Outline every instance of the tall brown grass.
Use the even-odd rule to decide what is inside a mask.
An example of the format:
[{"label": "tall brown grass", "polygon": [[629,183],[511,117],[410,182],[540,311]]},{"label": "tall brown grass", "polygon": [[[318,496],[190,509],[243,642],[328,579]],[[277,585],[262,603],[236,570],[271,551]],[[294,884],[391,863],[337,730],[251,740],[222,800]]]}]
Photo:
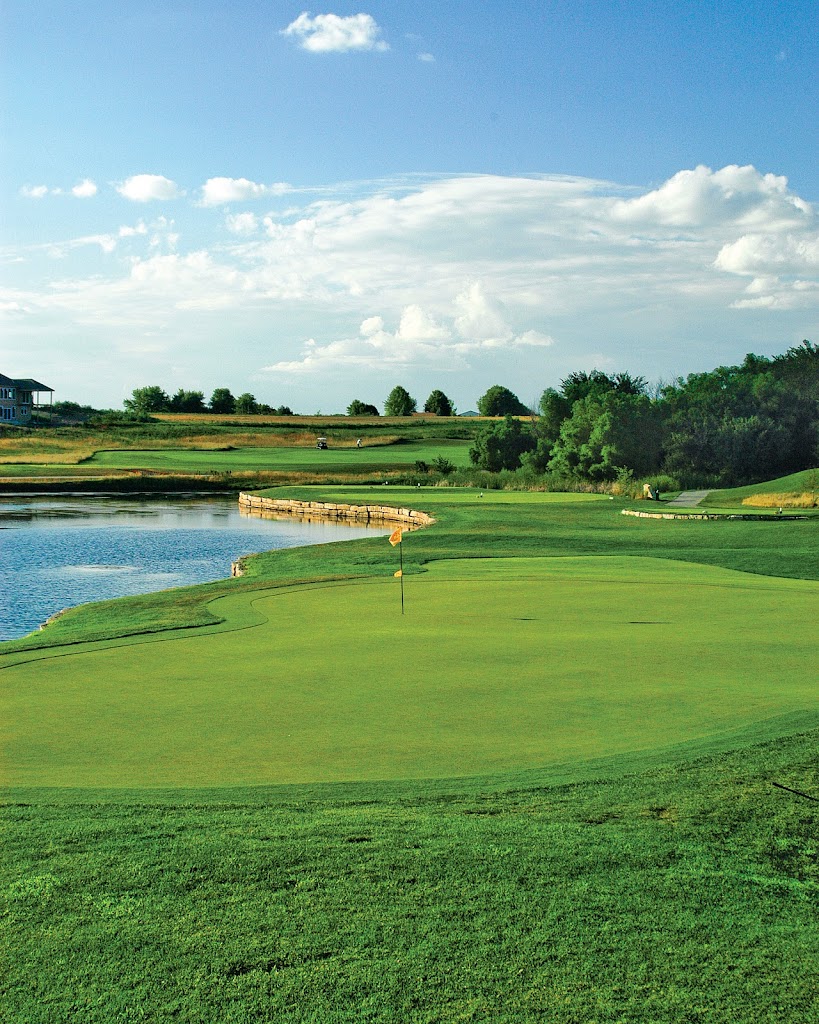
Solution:
[{"label": "tall brown grass", "polygon": [[819,507],[819,503],[816,492],[803,492],[801,493],[762,493],[749,496],[742,500],[742,506],[764,508],[798,508],[802,509]]}]

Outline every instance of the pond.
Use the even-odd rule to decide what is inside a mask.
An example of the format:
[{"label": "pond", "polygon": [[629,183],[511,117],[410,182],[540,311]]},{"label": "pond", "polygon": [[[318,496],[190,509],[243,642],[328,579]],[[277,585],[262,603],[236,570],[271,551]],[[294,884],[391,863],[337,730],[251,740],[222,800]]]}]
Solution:
[{"label": "pond", "polygon": [[231,562],[254,552],[336,541],[391,531],[383,527],[264,519],[240,512],[235,495],[132,497],[94,495],[14,496],[0,498],[0,641],[27,635],[59,610],[81,603],[144,593],[229,577]]}]

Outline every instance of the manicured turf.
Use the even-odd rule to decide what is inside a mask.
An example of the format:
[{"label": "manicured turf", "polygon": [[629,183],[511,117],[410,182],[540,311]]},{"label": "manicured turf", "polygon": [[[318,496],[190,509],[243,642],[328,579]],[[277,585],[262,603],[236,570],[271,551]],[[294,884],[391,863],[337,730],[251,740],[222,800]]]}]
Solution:
[{"label": "manicured turf", "polygon": [[227,451],[199,451],[184,449],[100,451],[83,464],[103,469],[141,469],[174,472],[204,473],[234,471],[351,472],[366,473],[383,468],[413,465],[418,460],[430,463],[440,456],[459,466],[469,465],[469,442],[408,442],[394,445],[369,446],[358,449],[354,446],[331,448],[322,451],[314,447],[248,447]]},{"label": "manicured turf", "polygon": [[227,620],[218,632],[192,637],[173,636],[86,652],[22,655],[1,674],[9,784],[42,786],[208,786],[441,777],[525,769],[698,739],[813,705],[816,680],[804,667],[819,662],[819,583],[749,577],[729,571],[650,559],[595,558],[444,561],[405,581],[406,615],[400,616],[398,581],[310,586],[223,598],[212,610]]},{"label": "manicured turf", "polygon": [[[26,652],[0,646],[5,795],[0,883],[0,1007],[12,1024],[109,1024],[112,1020],[427,1024],[454,1021],[575,1024],[802,1024],[816,1019],[819,978],[819,769],[815,676],[819,595],[816,522],[670,522],[630,519],[606,498],[382,487],[321,491],[322,496],[413,505],[433,512],[437,525],[404,537],[406,615],[401,619],[395,552],[382,538],[258,556],[244,579],[96,606],[67,616],[35,641],[70,644]],[[197,623],[204,628],[82,644],[81,637]]]}]

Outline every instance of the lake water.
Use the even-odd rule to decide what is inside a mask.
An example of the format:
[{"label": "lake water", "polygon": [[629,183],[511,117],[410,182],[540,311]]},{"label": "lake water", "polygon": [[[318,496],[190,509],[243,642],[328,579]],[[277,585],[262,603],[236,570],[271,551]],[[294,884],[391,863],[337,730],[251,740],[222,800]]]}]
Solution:
[{"label": "lake water", "polygon": [[382,527],[263,519],[240,512],[235,496],[136,498],[113,496],[70,496],[0,497],[0,641],[29,634],[55,612],[81,603],[155,591],[229,577],[231,563],[241,556],[261,551],[330,542],[391,531]]}]

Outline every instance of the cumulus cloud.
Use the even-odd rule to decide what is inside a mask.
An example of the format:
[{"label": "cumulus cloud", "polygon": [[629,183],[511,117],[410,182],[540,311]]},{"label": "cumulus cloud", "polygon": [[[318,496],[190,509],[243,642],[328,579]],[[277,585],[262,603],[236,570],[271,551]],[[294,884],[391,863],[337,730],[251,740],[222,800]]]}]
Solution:
[{"label": "cumulus cloud", "polygon": [[98,186],[91,180],[87,178],[80,183],[74,186],[71,191],[73,196],[79,198],[90,198],[96,195],[98,191]]},{"label": "cumulus cloud", "polygon": [[663,226],[694,227],[723,222],[742,224],[763,223],[792,224],[801,222],[811,212],[808,204],[788,191],[786,177],[769,174],[762,175],[752,166],[729,165],[715,172],[701,165],[694,169],[680,171],[658,188],[641,196],[616,202],[611,211],[613,218],[618,221],[635,223],[640,222]]},{"label": "cumulus cloud", "polygon": [[[507,365],[535,368],[546,358],[568,360],[567,369],[606,364],[619,337],[620,351],[647,353],[673,347],[672,338],[713,337],[714,352],[725,337],[737,335],[736,319],[778,317],[777,330],[804,334],[804,316],[785,321],[788,311],[819,311],[819,227],[815,209],[792,191],[784,178],[733,165],[716,172],[702,167],[679,172],[658,187],[642,188],[567,176],[504,177],[489,175],[421,177],[358,183],[293,201],[292,208],[260,214],[226,211],[211,238],[199,236],[195,251],[181,251],[174,223],[160,218],[60,245],[62,277],[22,293],[0,293],[0,301],[16,302],[30,311],[27,322],[59,313],[66,322],[158,331],[174,317],[175,330],[187,315],[205,337],[203,313],[233,311],[270,343],[267,357],[236,355],[306,381],[315,369],[376,373],[391,366],[448,371]],[[79,270],[67,258],[83,245],[110,251],[106,272]],[[230,177],[212,194],[253,199],[257,183]],[[212,320],[213,339],[225,337],[227,316]],[[676,373],[681,363],[669,354],[663,372]],[[13,250],[4,259],[30,258],[30,251]]]},{"label": "cumulus cloud", "polygon": [[268,196],[284,194],[290,190],[290,186],[285,183],[277,183],[270,185],[260,184],[244,178],[214,177],[209,179],[202,188],[201,204],[205,206],[213,206],[258,199]]},{"label": "cumulus cloud", "polygon": [[420,52],[418,55],[418,60],[422,62],[431,63],[435,62],[435,58],[434,55],[428,52]]},{"label": "cumulus cloud", "polygon": [[331,13],[312,16],[307,12],[303,12],[280,33],[298,40],[301,48],[313,52],[342,52],[368,50],[384,51],[389,49],[388,44],[381,39],[381,29],[371,15],[362,13],[348,16],[341,16]]},{"label": "cumulus cloud", "polygon": [[33,198],[37,199],[42,198],[48,194],[49,190],[48,186],[44,185],[33,186],[25,185],[20,190],[20,194],[26,198]]},{"label": "cumulus cloud", "polygon": [[370,316],[361,323],[358,337],[342,339],[321,345],[311,338],[305,345],[300,358],[281,362],[265,367],[263,371],[302,374],[354,366],[370,369],[404,365],[425,365],[451,369],[467,365],[466,358],[470,353],[493,348],[545,347],[553,343],[551,338],[531,328],[517,335],[501,316],[497,307],[487,296],[481,283],[475,282],[453,300],[449,327],[416,303],[406,306],[401,312],[397,328],[391,332],[381,315]]},{"label": "cumulus cloud", "polygon": [[125,198],[138,202],[145,202],[157,200],[164,201],[175,199],[184,194],[175,182],[162,175],[146,174],[139,174],[130,177],[117,187],[117,192]]}]

